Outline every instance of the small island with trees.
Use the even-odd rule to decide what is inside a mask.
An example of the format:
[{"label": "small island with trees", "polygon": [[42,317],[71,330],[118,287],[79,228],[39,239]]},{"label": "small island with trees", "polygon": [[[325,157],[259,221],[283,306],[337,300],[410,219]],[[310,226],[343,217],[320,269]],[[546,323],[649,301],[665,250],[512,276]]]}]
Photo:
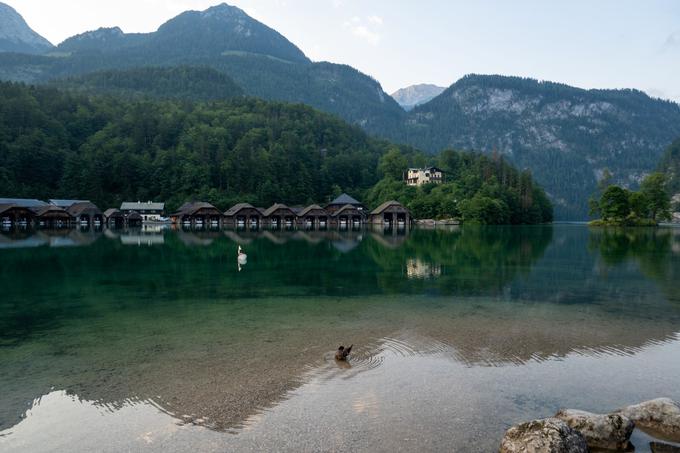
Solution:
[{"label": "small island with trees", "polygon": [[639,190],[634,191],[609,183],[611,176],[606,170],[599,184],[599,193],[590,199],[590,211],[593,216],[599,215],[599,218],[590,222],[590,226],[657,226],[659,222],[671,220],[671,197],[666,187],[666,177],[663,173],[657,172],[648,175],[642,180]]}]

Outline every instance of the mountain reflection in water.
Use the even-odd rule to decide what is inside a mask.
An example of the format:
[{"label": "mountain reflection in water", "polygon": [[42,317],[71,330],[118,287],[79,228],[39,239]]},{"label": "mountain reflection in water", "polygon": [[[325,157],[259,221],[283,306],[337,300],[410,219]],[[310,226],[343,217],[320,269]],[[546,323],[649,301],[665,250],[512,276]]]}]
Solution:
[{"label": "mountain reflection in water", "polygon": [[[69,397],[117,413],[138,413],[145,404],[182,422],[239,434],[236,440],[215,439],[209,430],[190,431],[191,444],[252,441],[254,445],[267,445],[284,423],[321,423],[327,410],[338,426],[353,426],[353,417],[369,417],[377,433],[409,423],[408,427],[445,444],[416,445],[425,450],[477,441],[482,452],[508,423],[552,413],[562,405],[598,410],[610,409],[646,395],[680,397],[680,389],[664,376],[679,367],[667,359],[677,353],[680,327],[678,230],[590,230],[581,226],[462,228],[451,231],[414,230],[405,236],[372,231],[278,232],[160,232],[161,241],[139,241],[140,247],[129,247],[119,234],[100,234],[90,245],[77,248],[38,247],[0,250],[0,281],[5,295],[0,301],[0,445],[18,446],[33,423],[50,417],[41,411],[39,397],[51,394],[50,405],[66,404],[80,415],[85,406],[71,406]],[[340,368],[328,357],[341,341],[357,344],[350,368]],[[239,273],[234,263],[238,244],[245,248],[249,262]],[[451,432],[446,411],[461,419],[456,439],[445,437]],[[345,391],[332,408],[318,398],[333,395],[333,389]],[[320,440],[307,432],[310,449]],[[173,428],[168,436],[184,436],[185,431]],[[384,411],[400,411],[400,421]],[[430,420],[434,413],[445,418],[440,421]],[[605,379],[617,386],[603,387]],[[357,449],[372,449],[368,442]]]}]

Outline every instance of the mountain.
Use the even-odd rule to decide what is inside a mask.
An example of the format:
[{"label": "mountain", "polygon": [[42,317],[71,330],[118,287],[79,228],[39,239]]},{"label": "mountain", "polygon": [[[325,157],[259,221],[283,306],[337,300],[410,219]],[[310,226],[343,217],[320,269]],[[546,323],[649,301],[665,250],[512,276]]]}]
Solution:
[{"label": "mountain", "polygon": [[388,134],[389,138],[434,152],[444,148],[475,149],[491,153],[495,151],[521,168],[529,168],[551,197],[555,205],[556,219],[587,219],[587,199],[596,190],[596,182],[606,168],[612,173],[614,183],[635,188],[645,174],[655,169],[665,147],[675,138],[680,136],[680,106],[672,102],[651,98],[642,92],[634,90],[586,90],[555,83],[515,77],[470,75],[461,79],[428,103],[414,108],[397,134]]},{"label": "mountain", "polygon": [[48,41],[30,28],[21,15],[8,5],[0,2],[0,52],[13,52],[33,54],[39,54],[44,53],[52,49],[53,45]]},{"label": "mountain", "polygon": [[309,63],[308,59],[301,50],[276,31],[252,18],[240,9],[223,3],[203,11],[187,11],[165,23],[152,35],[148,46],[152,49],[167,55],[178,54],[184,55],[190,53],[196,56],[223,55],[232,52],[244,52],[265,55],[290,62]]},{"label": "mountain", "polygon": [[446,88],[431,84],[416,84],[400,89],[390,95],[407,111],[412,110],[415,106],[426,103],[443,92]]},{"label": "mountain", "polygon": [[198,67],[176,66],[177,67],[151,67],[133,68],[126,70],[115,70],[96,72],[55,82],[53,84],[60,88],[94,94],[107,94],[123,96],[127,98],[146,97],[162,99],[179,99],[204,101],[213,100],[225,100],[243,95],[243,90],[229,76],[212,68]]},{"label": "mountain", "polygon": [[324,62],[312,63],[301,50],[276,31],[253,19],[236,7],[222,4],[203,11],[188,11],[166,22],[156,32],[141,34],[127,34],[118,28],[101,29],[81,34],[65,40],[48,56],[13,54],[0,54],[0,80],[40,83],[107,70],[117,70],[148,66],[197,66],[214,68],[226,74],[244,89],[245,94],[266,99],[306,104],[336,115],[373,133],[393,132],[403,121],[405,112],[381,87],[377,81],[349,66]]},{"label": "mountain", "polygon": [[268,56],[289,62],[310,63],[303,52],[279,33],[254,19],[238,8],[223,3],[203,11],[187,11],[161,25],[156,32],[128,34],[124,33],[119,27],[103,28],[74,36],[59,44],[57,50],[63,54],[86,53],[113,54],[112,57],[121,57],[120,52],[125,52],[125,57],[150,57],[158,59],[216,57],[232,53],[242,53]]},{"label": "mountain", "polygon": [[[513,77],[471,75],[463,78],[429,101],[407,112],[372,78],[347,65],[310,61],[301,50],[276,31],[251,18],[238,8],[222,4],[203,11],[188,11],[168,21],[152,33],[128,34],[115,27],[87,32],[68,39],[47,55],[23,53],[0,53],[0,79],[33,83],[52,82],[75,89],[96,92],[198,99],[220,99],[238,95],[238,87],[247,96],[292,103],[302,103],[335,115],[375,135],[435,153],[445,148],[474,149],[497,154],[522,169],[530,169],[554,202],[556,219],[587,219],[587,200],[596,189],[596,182],[606,167],[614,176],[614,183],[634,188],[644,175],[655,168],[665,147],[680,134],[680,107],[674,103],[651,98],[642,92],[633,90],[585,90],[560,84]],[[421,101],[414,93],[424,91],[414,88],[395,94],[403,103]],[[179,73],[155,73],[161,68],[184,67]],[[197,84],[188,80],[188,67],[196,68]],[[223,80],[205,72],[208,67],[226,76]],[[163,86],[153,86],[156,75],[164,80]],[[170,95],[176,88],[179,96]]]}]

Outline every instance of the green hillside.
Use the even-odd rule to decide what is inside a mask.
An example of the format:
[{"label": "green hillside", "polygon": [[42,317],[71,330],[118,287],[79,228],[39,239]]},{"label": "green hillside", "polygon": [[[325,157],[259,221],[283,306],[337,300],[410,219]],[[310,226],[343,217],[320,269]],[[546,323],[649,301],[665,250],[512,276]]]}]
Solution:
[{"label": "green hillside", "polygon": [[[0,186],[5,197],[91,199],[103,207],[118,206],[122,200],[157,199],[167,201],[169,210],[190,199],[206,200],[224,209],[240,201],[266,206],[276,202],[299,205],[326,201],[344,191],[366,201],[373,207],[383,201],[380,197],[389,195],[408,205],[417,217],[459,217],[482,223],[533,223],[550,220],[550,207],[542,191],[531,178],[499,160],[492,160],[477,154],[448,151],[434,158],[414,149],[371,138],[361,129],[309,107],[244,98],[222,101],[199,102],[84,95],[48,87],[33,87],[5,82],[0,84]],[[397,177],[409,165],[425,165],[428,161],[441,163],[453,180],[439,188],[408,189]],[[385,184],[405,189],[390,193],[384,190]]]},{"label": "green hillside", "polygon": [[205,67],[145,67],[126,70],[114,70],[97,72],[54,82],[55,87],[93,94],[102,94],[119,95],[125,97],[141,97],[145,96],[162,99],[182,99],[203,101],[212,100],[225,100],[243,95],[243,90],[228,76],[214,69]]}]

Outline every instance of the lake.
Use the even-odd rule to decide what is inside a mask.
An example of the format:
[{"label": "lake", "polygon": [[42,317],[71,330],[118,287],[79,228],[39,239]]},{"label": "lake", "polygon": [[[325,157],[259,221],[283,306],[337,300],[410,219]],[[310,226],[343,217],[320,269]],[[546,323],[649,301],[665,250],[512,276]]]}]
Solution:
[{"label": "lake", "polygon": [[[680,398],[680,228],[592,230],[582,224],[526,227],[461,227],[448,230],[293,232],[185,231],[25,232],[0,234],[0,451],[480,451],[496,451],[504,431],[515,423],[552,415],[561,407],[603,412],[656,397]],[[336,363],[332,354],[339,344],[355,344],[349,364]],[[646,435],[635,432],[636,451],[649,451]],[[248,253],[246,263],[237,262],[238,244]]]}]

